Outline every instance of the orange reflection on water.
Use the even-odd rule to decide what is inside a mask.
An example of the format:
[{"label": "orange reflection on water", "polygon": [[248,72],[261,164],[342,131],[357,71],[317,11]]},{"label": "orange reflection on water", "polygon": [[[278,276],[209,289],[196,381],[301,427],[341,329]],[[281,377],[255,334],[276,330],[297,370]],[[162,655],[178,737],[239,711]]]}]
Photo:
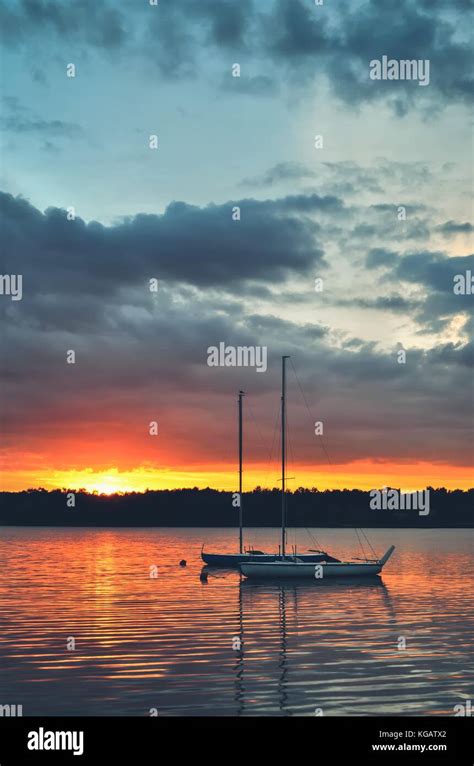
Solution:
[{"label": "orange reflection on water", "polygon": [[[235,551],[236,543],[234,530],[162,529],[20,529],[4,528],[1,549],[4,575],[0,583],[0,604],[5,624],[0,639],[3,694],[24,707],[25,714],[146,715],[151,707],[166,715],[242,714],[313,715],[315,707],[322,707],[325,714],[452,714],[453,706],[467,698],[472,680],[472,615],[468,583],[473,571],[471,530],[372,530],[370,539],[378,553],[392,542],[398,547],[382,578],[370,581],[257,584],[241,580],[237,572],[210,571],[207,585],[199,580],[201,542],[206,541],[207,549]],[[351,530],[318,530],[318,538],[329,551],[341,557],[359,555]],[[278,530],[247,530],[247,535],[258,548],[275,549]],[[296,533],[300,550],[308,546],[303,529]],[[75,650],[67,651],[68,640],[74,638]],[[153,565],[158,567],[158,577],[149,577]],[[398,649],[400,636],[406,640],[406,649]],[[189,566],[178,566],[183,557]]]}]

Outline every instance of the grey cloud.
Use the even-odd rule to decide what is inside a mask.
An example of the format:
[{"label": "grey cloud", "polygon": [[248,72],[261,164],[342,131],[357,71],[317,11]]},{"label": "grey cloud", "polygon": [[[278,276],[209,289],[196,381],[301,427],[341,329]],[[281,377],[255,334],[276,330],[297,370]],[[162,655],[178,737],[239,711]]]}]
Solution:
[{"label": "grey cloud", "polygon": [[[265,444],[252,444],[256,458],[267,460],[266,447],[270,444],[278,401],[280,354],[289,353],[315,417],[324,419],[327,448],[333,463],[366,458],[391,458],[464,461],[469,440],[464,418],[470,401],[469,382],[472,347],[448,344],[428,350],[408,349],[406,366],[397,364],[396,350],[382,353],[371,343],[350,339],[339,348],[334,345],[326,327],[314,324],[300,324],[272,316],[216,314],[208,297],[203,294],[193,302],[179,302],[165,290],[154,307],[136,294],[136,304],[124,300],[74,331],[8,320],[2,339],[2,370],[4,376],[2,406],[6,408],[4,433],[8,444],[9,433],[22,434],[24,450],[35,433],[80,429],[99,420],[102,427],[113,427],[118,439],[127,433],[129,438],[154,414],[160,414],[160,430],[167,435],[167,441],[182,438],[192,454],[196,433],[204,428],[208,436],[200,455],[219,457],[223,445],[215,436],[224,422],[233,428],[233,408],[228,405],[240,385],[258,402],[258,417]],[[234,345],[267,345],[269,366],[266,375],[256,375],[253,370],[209,368],[206,364],[206,347],[222,341]],[[290,370],[291,421],[295,459],[314,455],[314,427]],[[73,373],[64,362],[66,348],[75,348],[77,361]],[[101,298],[89,294],[83,303],[86,315]],[[387,440],[387,423],[398,423]],[[57,312],[67,320],[67,302]],[[456,390],[456,396],[446,399],[445,390]],[[79,309],[80,295],[73,310]],[[439,451],[440,437],[444,448]]]},{"label": "grey cloud", "polygon": [[461,233],[471,233],[474,229],[473,225],[468,222],[461,223],[453,220],[449,220],[443,224],[436,227],[436,231],[438,231],[444,235],[444,236],[449,237]]},{"label": "grey cloud", "polygon": [[3,31],[2,42],[10,47],[26,44],[33,38],[44,38],[46,46],[50,35],[58,41],[69,40],[77,40],[85,44],[98,48],[110,49],[119,48],[127,40],[126,23],[124,17],[113,4],[102,0],[79,0],[75,2],[63,2],[59,0],[20,0],[14,5],[4,0],[0,3],[0,27]]},{"label": "grey cloud", "polygon": [[405,298],[404,296],[397,294],[390,294],[392,295],[382,296],[372,299],[357,298],[346,300],[342,300],[338,301],[337,305],[342,306],[359,308],[373,310],[387,311],[395,313],[403,313],[412,312],[421,306],[420,302]]},{"label": "grey cloud", "polygon": [[[239,54],[254,65],[254,89],[261,93],[262,78],[268,78],[270,66],[296,90],[324,76],[338,98],[347,104],[356,106],[363,102],[386,101],[401,117],[411,108],[440,107],[445,104],[471,100],[473,90],[470,47],[457,32],[465,14],[466,3],[452,3],[448,13],[440,13],[441,5],[414,0],[380,3],[373,0],[333,9],[329,4],[319,7],[301,0],[270,0],[264,7],[249,0],[213,2],[209,0],[189,0],[185,3],[160,3],[159,8],[118,8],[105,0],[82,0],[72,3],[22,1],[15,8],[3,0],[0,5],[0,19],[6,45],[28,44],[32,38],[41,40],[46,48],[52,38],[57,41],[69,40],[107,51],[127,49],[131,55],[145,57],[147,65],[154,64],[164,77],[194,77],[208,65],[207,54],[218,54],[223,67],[231,55]],[[383,55],[399,59],[428,58],[431,62],[431,81],[429,87],[419,88],[416,83],[403,81],[375,82],[369,79],[369,62]]]},{"label": "grey cloud", "polygon": [[[297,196],[262,202],[251,199],[200,208],[181,202],[172,202],[162,215],[138,215],[107,227],[97,222],[68,221],[64,210],[50,208],[43,214],[25,200],[3,193],[0,197],[0,211],[4,236],[2,273],[24,273],[32,282],[34,291],[48,291],[52,284],[71,293],[84,287],[98,294],[108,295],[123,287],[143,283],[151,277],[205,286],[237,284],[259,281],[268,284],[282,282],[292,273],[304,275],[317,263],[323,266],[323,252],[317,241],[318,225],[305,214],[319,211],[326,213],[339,212],[342,203],[335,197]],[[242,220],[232,221],[232,210],[235,205],[240,205]]]},{"label": "grey cloud", "polygon": [[[474,274],[474,255],[450,257],[441,252],[419,251],[412,253],[404,254],[390,262],[391,269],[390,278],[403,281],[420,287],[425,292],[425,297],[416,316],[416,320],[420,323],[420,332],[439,333],[446,328],[452,316],[459,314],[469,315],[472,310],[472,296],[467,293],[459,294],[454,292],[454,280],[457,275],[465,275],[468,270]],[[470,337],[466,324],[467,336]]]},{"label": "grey cloud", "polygon": [[16,97],[5,96],[1,99],[9,114],[0,116],[0,129],[6,131],[16,134],[23,134],[28,133],[57,138],[65,137],[70,139],[75,138],[81,138],[84,134],[82,127],[75,123],[57,119],[45,120],[34,113],[27,107],[20,103]]},{"label": "grey cloud", "polygon": [[[351,337],[336,343],[331,328],[318,322],[292,321],[270,314],[244,311],[245,301],[272,299],[274,290],[324,264],[317,221],[344,219],[347,212],[338,198],[298,195],[276,200],[240,200],[242,221],[231,222],[232,202],[200,208],[176,201],[161,215],[139,215],[107,227],[95,222],[67,222],[63,210],[38,211],[26,200],[2,194],[3,273],[25,272],[23,301],[1,301],[5,329],[0,340],[4,378],[2,404],[7,411],[5,437],[20,433],[24,450],[35,432],[88,427],[98,418],[103,426],[116,428],[117,442],[135,432],[162,406],[160,425],[171,438],[181,440],[192,456],[196,429],[207,429],[206,457],[218,458],[221,446],[216,434],[223,423],[233,424],[229,402],[240,385],[257,397],[265,441],[271,441],[278,396],[280,354],[290,353],[313,411],[324,420],[327,445],[333,463],[350,459],[385,458],[466,461],[469,438],[465,415],[470,405],[472,344],[439,344],[428,350],[408,349],[406,366],[397,364],[396,349],[381,352],[375,344]],[[466,310],[468,304],[452,294],[452,273],[471,267],[472,259],[451,259],[437,252],[401,253],[381,248],[368,251],[370,267],[382,264],[392,278],[422,288],[427,297],[418,308],[403,291],[355,301],[361,308],[412,313],[413,307],[427,327],[433,317]],[[206,348],[222,341],[234,345],[267,345],[270,365],[265,376],[243,369],[210,369],[206,364]],[[300,436],[295,455],[310,456],[314,447],[314,428],[292,382],[292,426]],[[64,363],[65,349],[75,348],[78,361],[72,374]],[[163,281],[156,296],[151,295],[146,282],[152,275]],[[397,432],[386,438],[387,423],[397,423]],[[258,446],[254,456],[267,459]],[[446,391],[456,391],[456,396],[446,398]]]},{"label": "grey cloud", "polygon": [[437,291],[442,292],[448,291],[452,294],[454,277],[470,268],[474,273],[474,255],[448,257],[442,252],[419,251],[407,254],[398,260],[395,269],[395,275],[405,281],[418,283]]},{"label": "grey cloud", "polygon": [[381,248],[373,248],[368,253],[366,259],[366,264],[367,268],[375,268],[391,266],[398,260],[398,253]]},{"label": "grey cloud", "polygon": [[0,124],[2,130],[9,131],[16,134],[23,133],[33,133],[46,134],[52,136],[64,136],[69,138],[82,137],[83,131],[79,125],[59,120],[51,120],[33,119],[16,116],[1,117]]},{"label": "grey cloud", "polygon": [[316,177],[316,173],[308,168],[303,163],[291,161],[277,163],[262,174],[251,178],[244,178],[239,185],[259,188],[290,180],[292,181]]}]

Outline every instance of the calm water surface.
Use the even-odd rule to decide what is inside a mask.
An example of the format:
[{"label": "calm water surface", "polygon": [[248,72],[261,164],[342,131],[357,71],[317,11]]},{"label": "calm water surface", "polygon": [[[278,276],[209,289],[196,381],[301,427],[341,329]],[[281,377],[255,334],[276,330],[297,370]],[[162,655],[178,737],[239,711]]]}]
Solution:
[{"label": "calm water surface", "polygon": [[[369,537],[379,555],[392,543],[398,547],[379,581],[346,584],[315,581],[290,584],[241,582],[238,572],[210,570],[207,585],[200,582],[200,551],[203,540],[208,550],[234,552],[235,530],[2,528],[0,543],[0,704],[23,704],[23,715],[148,715],[152,707],[161,715],[314,715],[317,707],[326,715],[453,715],[453,707],[473,698],[473,530],[371,530]],[[353,530],[314,530],[320,544],[337,556],[361,556]],[[278,535],[277,530],[248,530],[248,542],[273,551]],[[301,550],[314,546],[301,529],[296,534]],[[70,637],[75,638],[75,651],[66,649]],[[178,566],[183,557],[189,563],[185,569]]]}]

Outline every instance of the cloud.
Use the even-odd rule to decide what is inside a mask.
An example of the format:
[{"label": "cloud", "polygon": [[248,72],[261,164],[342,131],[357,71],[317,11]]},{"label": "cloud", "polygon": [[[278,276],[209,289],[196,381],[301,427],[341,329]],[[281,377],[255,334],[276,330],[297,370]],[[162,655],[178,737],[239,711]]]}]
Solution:
[{"label": "cloud", "polygon": [[396,252],[387,250],[383,248],[373,248],[368,252],[365,263],[368,269],[390,266],[394,264],[398,259],[398,255]]},{"label": "cloud", "polygon": [[[313,323],[299,323],[268,315],[217,313],[208,292],[185,301],[165,287],[153,307],[144,292],[122,297],[122,303],[107,304],[105,312],[93,308],[102,305],[103,297],[82,290],[73,300],[56,295],[64,303],[58,307],[56,327],[23,322],[24,305],[15,306],[16,317],[8,317],[1,341],[3,381],[2,394],[4,445],[32,453],[56,448],[55,467],[86,464],[94,454],[94,464],[168,465],[178,453],[181,466],[222,460],[234,431],[234,392],[243,386],[252,398],[262,437],[249,442],[250,458],[266,463],[278,406],[281,353],[290,353],[312,413],[307,412],[290,369],[289,374],[290,417],[294,461],[319,462],[319,447],[314,441],[314,418],[323,419],[327,446],[333,464],[358,459],[468,463],[470,437],[465,415],[469,408],[472,347],[447,343],[425,351],[408,348],[406,365],[397,364],[396,349],[380,353],[373,344],[349,339],[337,347],[327,327]],[[263,376],[242,368],[209,368],[206,363],[207,347],[223,341],[231,345],[267,345],[269,368]],[[146,434],[150,419],[159,419],[161,440],[152,444]],[[90,324],[69,324],[69,312],[80,312]],[[76,365],[65,364],[66,349],[76,350]],[[200,439],[201,448],[197,457],[195,440]],[[456,394],[446,398],[446,391]]]},{"label": "cloud", "polygon": [[420,302],[405,298],[404,296],[395,293],[387,296],[379,296],[373,299],[361,298],[357,298],[346,300],[340,300],[337,305],[341,306],[383,311],[387,311],[395,313],[400,313],[413,312],[416,308],[420,306]]},{"label": "cloud", "polygon": [[317,174],[302,163],[293,161],[286,161],[277,163],[262,174],[251,178],[245,178],[240,182],[240,186],[246,186],[258,188],[273,185],[282,182],[299,180],[309,178],[316,178]]},{"label": "cloud", "polygon": [[52,2],[48,0],[20,0],[14,5],[3,0],[0,4],[0,26],[3,31],[3,43],[9,47],[27,44],[33,39],[53,40],[57,41],[76,40],[94,48],[113,49],[121,47],[127,38],[127,25],[123,14],[116,9],[115,5],[104,0],[82,0],[72,3],[59,0]]},{"label": "cloud", "polygon": [[449,257],[445,254],[440,252],[419,251],[412,253],[406,254],[397,261],[394,272],[398,278],[405,281],[418,283],[438,292],[444,292],[453,293],[454,277],[470,268],[474,273],[474,255],[470,255],[454,257]]},{"label": "cloud", "polygon": [[68,138],[81,138],[84,134],[82,127],[75,123],[57,119],[53,119],[45,120],[38,116],[31,110],[20,103],[16,97],[4,96],[2,100],[4,105],[9,112],[9,114],[0,117],[0,129],[15,134],[25,134],[29,133],[39,135],[43,137]]},{"label": "cloud", "polygon": [[461,223],[453,220],[449,220],[443,224],[436,227],[436,231],[438,231],[446,237],[454,236],[460,233],[472,233],[474,229],[473,225],[468,222]]},{"label": "cloud", "polygon": [[466,272],[474,273],[474,255],[456,256],[449,257],[445,253],[434,251],[419,251],[400,255],[393,257],[391,253],[384,264],[390,268],[386,278],[389,282],[398,281],[409,283],[421,289],[424,295],[415,318],[422,332],[439,333],[447,327],[453,316],[464,315],[464,327],[466,336],[472,338],[472,328],[467,320],[472,310],[472,297],[467,291],[463,294],[454,291],[456,276],[463,275],[466,279]]},{"label": "cloud", "polygon": [[[18,460],[23,452],[55,455],[55,467],[84,466],[93,454],[95,464],[141,465],[196,464],[196,434],[207,433],[198,460],[221,462],[234,428],[233,394],[241,386],[253,396],[265,445],[271,442],[280,385],[280,355],[290,353],[315,417],[324,420],[327,445],[333,464],[358,459],[467,463],[470,436],[465,417],[471,403],[472,343],[437,341],[424,350],[406,343],[407,364],[398,365],[395,340],[382,350],[377,343],[331,327],[336,314],[325,314],[322,322],[314,305],[295,312],[297,319],[278,314],[280,295],[326,263],[320,240],[326,221],[345,222],[350,213],[338,197],[298,194],[273,200],[246,199],[202,208],[175,201],[160,215],[136,215],[106,227],[95,221],[66,221],[65,211],[53,207],[43,213],[25,199],[0,195],[3,239],[2,273],[24,273],[23,301],[1,300],[3,328],[1,339],[4,442]],[[373,291],[342,301],[334,272],[332,307],[345,305],[415,318],[420,329],[433,328],[438,317],[467,314],[468,300],[452,293],[452,275],[472,266],[472,256],[451,258],[438,251],[407,252],[374,247],[367,255],[369,272],[382,265],[391,292]],[[209,368],[206,361],[207,348],[222,341],[231,345],[267,345],[269,370],[262,376],[249,369]],[[292,381],[291,425],[298,438],[293,444],[295,460],[311,461],[315,455],[314,424]],[[161,442],[150,444],[146,426],[153,419],[159,419]],[[252,458],[265,462],[268,456],[260,442],[252,446]],[[161,280],[156,295],[147,289],[150,276]],[[241,205],[242,221],[231,221],[233,205]],[[66,365],[66,350],[76,350],[76,365]],[[387,424],[396,425],[387,440]],[[376,217],[389,211],[372,211]]]},{"label": "cloud", "polygon": [[[24,199],[3,193],[0,197],[0,213],[4,235],[3,273],[23,273],[34,292],[60,288],[69,293],[84,286],[99,294],[110,294],[121,288],[144,283],[152,277],[203,286],[237,286],[249,281],[261,281],[266,285],[285,281],[290,274],[306,275],[315,264],[324,265],[324,253],[317,240],[318,224],[306,214],[338,214],[343,208],[342,202],[334,197],[294,195],[275,200],[260,201],[248,199],[200,208],[181,202],[170,203],[162,215],[140,214],[107,227],[95,221],[86,224],[82,219],[68,220],[66,211],[53,207],[42,213]],[[232,220],[233,210],[238,205],[242,220]]]},{"label": "cloud", "polygon": [[[397,184],[406,195],[406,187],[418,191],[433,181],[433,173],[425,162],[402,162],[390,160],[383,157],[375,157],[372,163],[364,164],[348,160],[318,163],[317,170],[301,162],[295,161],[285,161],[279,162],[255,176],[242,179],[239,185],[258,189],[288,182],[313,181],[312,185],[328,194],[335,194],[341,196],[368,194],[383,195],[388,186],[392,191]],[[397,204],[378,203],[370,206],[375,210],[397,214]],[[410,215],[427,210],[426,206],[418,202],[407,205],[406,199],[401,204],[405,204]]]},{"label": "cloud", "polygon": [[[404,115],[411,108],[438,109],[453,102],[471,102],[473,90],[470,46],[462,27],[467,1],[451,3],[449,9],[442,4],[404,0],[382,4],[373,0],[342,7],[318,6],[302,0],[269,0],[261,5],[249,0],[231,1],[189,0],[185,3],[161,3],[156,7],[117,7],[106,0],[83,0],[72,4],[65,1],[32,3],[25,0],[14,7],[3,0],[0,5],[0,20],[6,44],[11,47],[38,41],[46,48],[73,41],[84,48],[130,56],[131,62],[139,56],[166,78],[195,77],[208,70],[211,57],[215,68],[229,67],[229,56],[253,66],[254,77],[235,86],[235,92],[263,95],[271,83],[286,81],[295,95],[324,78],[338,99],[350,106],[381,101],[388,103],[397,114]],[[416,83],[404,81],[372,81],[369,77],[369,62],[384,55],[397,59],[429,59],[431,63],[431,81],[429,87],[419,88]]]}]

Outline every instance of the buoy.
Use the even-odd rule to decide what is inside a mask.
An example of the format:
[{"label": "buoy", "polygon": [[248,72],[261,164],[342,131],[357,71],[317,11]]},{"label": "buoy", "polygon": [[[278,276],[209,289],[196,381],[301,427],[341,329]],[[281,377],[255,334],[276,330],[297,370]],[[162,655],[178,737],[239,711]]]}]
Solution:
[{"label": "buoy", "polygon": [[185,561],[184,559],[180,561],[179,564],[181,567],[185,567],[187,564],[186,559]]},{"label": "buoy", "polygon": [[202,582],[207,583],[208,579],[208,573],[204,571],[201,571],[200,576],[201,583]]}]

